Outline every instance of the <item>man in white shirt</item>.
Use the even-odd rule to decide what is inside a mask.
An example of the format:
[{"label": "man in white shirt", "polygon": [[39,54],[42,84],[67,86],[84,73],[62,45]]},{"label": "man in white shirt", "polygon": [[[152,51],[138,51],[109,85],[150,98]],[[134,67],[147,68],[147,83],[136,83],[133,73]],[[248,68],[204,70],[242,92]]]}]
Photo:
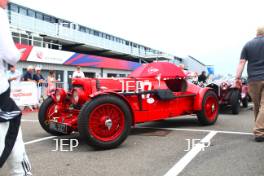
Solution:
[{"label": "man in white shirt", "polygon": [[85,78],[85,77],[84,73],[80,70],[82,68],[79,66],[78,65],[75,72],[74,70],[73,77],[74,78]]},{"label": "man in white shirt", "polygon": [[7,64],[14,65],[17,63],[20,58],[20,54],[14,43],[10,32],[8,18],[7,14],[5,10],[7,6],[8,2],[7,0],[0,0],[0,84],[1,82],[0,91],[0,176],[1,174],[1,168],[6,162],[10,168],[10,176],[27,176],[32,175],[30,171],[31,167],[27,157],[21,131],[20,124],[22,114],[20,110],[15,103],[10,97],[10,88],[8,80],[5,74]]},{"label": "man in white shirt", "polygon": [[11,65],[9,70],[6,75],[9,82],[12,83],[19,83],[21,79],[22,74],[16,69],[16,66]]}]

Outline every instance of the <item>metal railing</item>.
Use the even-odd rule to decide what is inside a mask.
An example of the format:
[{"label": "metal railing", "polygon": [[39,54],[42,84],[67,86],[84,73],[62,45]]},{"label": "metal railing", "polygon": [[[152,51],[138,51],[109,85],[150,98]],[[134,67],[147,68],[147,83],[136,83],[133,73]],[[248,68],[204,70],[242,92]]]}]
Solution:
[{"label": "metal railing", "polygon": [[116,41],[107,39],[102,37],[103,36],[98,36],[84,32],[79,31],[76,29],[65,27],[61,24],[48,22],[32,17],[24,15],[11,11],[9,11],[9,17],[11,25],[14,29],[28,31],[43,35],[51,36],[52,37],[59,38],[85,44],[87,45],[110,50],[143,58],[148,58],[149,55],[155,55],[158,51],[150,49],[148,50],[144,49],[141,45],[137,45],[135,48],[132,44],[128,45],[124,42],[121,43]]},{"label": "metal railing", "polygon": [[45,81],[44,83],[39,83],[37,84],[38,90],[38,98],[43,100],[44,99],[55,91],[56,88],[61,88],[65,89],[64,84],[64,82],[56,82],[54,83],[54,87],[52,88],[50,88],[48,82]]},{"label": "metal railing", "polygon": [[[15,43],[29,45],[35,46],[48,48],[53,49],[61,49],[62,47],[62,45],[51,42],[47,42],[42,40],[35,39],[34,36],[30,36],[24,37],[19,33],[18,34],[17,32],[18,36],[16,35],[12,35],[13,39],[14,39]],[[24,34],[23,34],[24,36],[26,35]]]}]

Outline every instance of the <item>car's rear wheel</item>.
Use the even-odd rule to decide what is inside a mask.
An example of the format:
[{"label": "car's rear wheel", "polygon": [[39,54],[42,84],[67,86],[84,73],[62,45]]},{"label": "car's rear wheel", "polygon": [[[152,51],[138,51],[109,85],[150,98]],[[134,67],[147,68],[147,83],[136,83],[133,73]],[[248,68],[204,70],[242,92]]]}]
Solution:
[{"label": "car's rear wheel", "polygon": [[249,99],[247,95],[243,100],[242,98],[242,103],[244,108],[247,108],[248,106],[248,101]]},{"label": "car's rear wheel", "polygon": [[53,135],[60,136],[60,135],[64,135],[66,134],[55,131],[51,130],[49,127],[50,120],[51,120],[53,116],[54,118],[56,114],[55,112],[55,108],[56,104],[55,103],[51,97],[48,97],[48,98],[44,100],[40,107],[38,116],[39,122],[42,128],[47,132]]},{"label": "car's rear wheel", "polygon": [[248,102],[252,102],[252,99],[250,95],[248,93]]},{"label": "car's rear wheel", "polygon": [[81,138],[85,139],[89,144],[95,148],[102,149],[109,149],[114,148],[118,146],[123,143],[123,142],[127,137],[130,131],[132,122],[132,116],[129,108],[127,104],[121,99],[115,96],[109,95],[104,95],[87,102],[82,108],[78,118],[78,128]]},{"label": "car's rear wheel", "polygon": [[199,122],[203,125],[211,125],[215,123],[218,117],[219,111],[219,105],[217,96],[212,90],[206,92],[203,98],[202,105],[202,110],[197,113],[197,115]]},{"label": "car's rear wheel", "polygon": [[238,90],[233,90],[230,97],[230,102],[231,106],[232,114],[239,114],[240,108],[240,102],[241,104],[240,99],[240,91]]}]

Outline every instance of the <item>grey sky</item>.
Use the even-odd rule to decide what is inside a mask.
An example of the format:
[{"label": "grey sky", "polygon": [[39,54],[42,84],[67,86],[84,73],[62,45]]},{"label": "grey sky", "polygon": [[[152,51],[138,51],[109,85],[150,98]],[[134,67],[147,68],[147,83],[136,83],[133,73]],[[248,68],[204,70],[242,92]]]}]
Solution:
[{"label": "grey sky", "polygon": [[215,65],[216,73],[230,73],[234,74],[239,57],[241,49],[246,42],[254,37],[257,26],[264,25],[263,17],[264,13],[263,9],[264,5],[264,0],[180,0],[135,0],[131,1],[125,0],[76,0],[72,1],[52,0],[39,1],[35,0],[12,0],[10,1],[48,13],[58,17],[62,18],[100,30],[163,51],[179,56],[191,55],[206,64],[210,64]]}]

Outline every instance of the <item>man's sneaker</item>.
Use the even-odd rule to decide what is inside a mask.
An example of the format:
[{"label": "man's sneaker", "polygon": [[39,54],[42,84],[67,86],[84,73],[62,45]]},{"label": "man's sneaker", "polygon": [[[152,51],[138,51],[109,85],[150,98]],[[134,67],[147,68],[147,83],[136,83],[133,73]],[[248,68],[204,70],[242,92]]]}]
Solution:
[{"label": "man's sneaker", "polygon": [[256,142],[264,142],[264,136],[256,136],[255,139]]}]

